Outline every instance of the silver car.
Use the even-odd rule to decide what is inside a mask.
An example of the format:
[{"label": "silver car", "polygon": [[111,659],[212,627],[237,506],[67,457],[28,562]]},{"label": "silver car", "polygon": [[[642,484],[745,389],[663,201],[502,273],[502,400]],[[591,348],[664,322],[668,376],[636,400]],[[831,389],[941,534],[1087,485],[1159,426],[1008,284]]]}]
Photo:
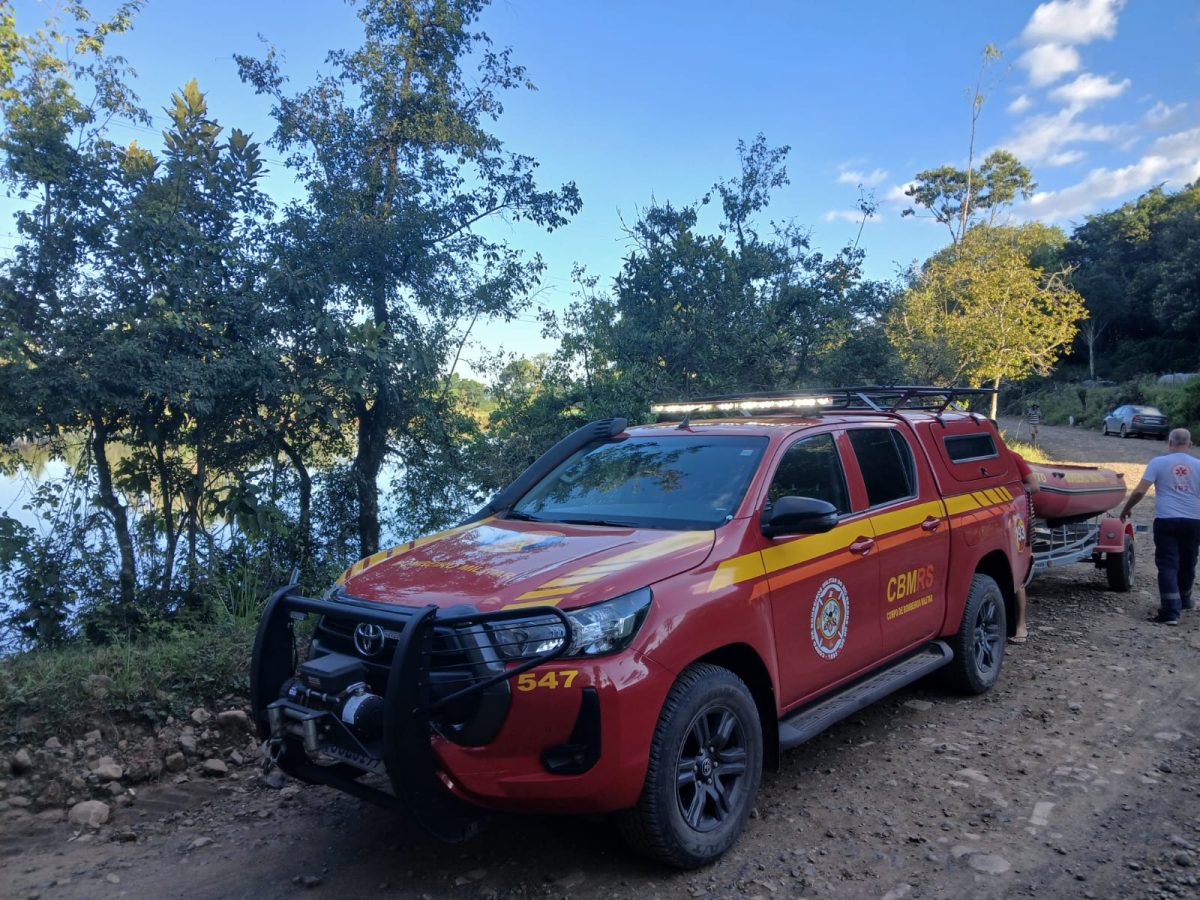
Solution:
[{"label": "silver car", "polygon": [[1167,419],[1159,409],[1153,406],[1129,404],[1121,406],[1115,409],[1106,416],[1103,423],[1103,433],[1107,435],[1115,433],[1123,437],[1129,437],[1136,434],[1140,436],[1150,435],[1160,439],[1165,439],[1170,429]]}]

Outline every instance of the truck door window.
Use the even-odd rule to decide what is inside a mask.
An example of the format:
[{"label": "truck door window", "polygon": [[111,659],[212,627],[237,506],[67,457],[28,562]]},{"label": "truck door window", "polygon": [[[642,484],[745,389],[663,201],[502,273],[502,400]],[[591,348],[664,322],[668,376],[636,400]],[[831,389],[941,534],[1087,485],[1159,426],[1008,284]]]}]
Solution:
[{"label": "truck door window", "polygon": [[768,501],[773,504],[779,497],[787,496],[806,497],[830,502],[842,515],[851,512],[844,475],[834,440],[831,434],[821,434],[795,442],[785,453],[779,464],[769,489]]},{"label": "truck door window", "polygon": [[916,495],[915,467],[911,450],[907,443],[895,429],[887,428],[851,429],[848,434],[861,470],[867,491],[869,505],[874,507]]}]

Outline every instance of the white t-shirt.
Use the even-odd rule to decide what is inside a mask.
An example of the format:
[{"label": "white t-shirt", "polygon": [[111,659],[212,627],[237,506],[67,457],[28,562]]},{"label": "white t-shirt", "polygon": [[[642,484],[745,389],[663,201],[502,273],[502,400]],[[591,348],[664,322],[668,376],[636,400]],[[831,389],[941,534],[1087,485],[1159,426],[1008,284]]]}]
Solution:
[{"label": "white t-shirt", "polygon": [[1200,461],[1187,452],[1177,452],[1163,455],[1150,461],[1146,468],[1143,480],[1154,483],[1156,489],[1155,514],[1157,518],[1177,518],[1200,519]]}]

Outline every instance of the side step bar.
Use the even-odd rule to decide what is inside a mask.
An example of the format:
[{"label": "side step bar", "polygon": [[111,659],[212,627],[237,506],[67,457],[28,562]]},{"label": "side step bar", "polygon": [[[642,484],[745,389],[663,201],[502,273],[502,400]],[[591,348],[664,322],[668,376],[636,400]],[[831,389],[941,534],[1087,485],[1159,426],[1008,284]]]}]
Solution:
[{"label": "side step bar", "polygon": [[839,721],[952,661],[954,652],[945,642],[935,641],[917,651],[890,664],[841,689],[834,694],[802,708],[786,716],[778,724],[780,750],[790,749],[808,740]]}]

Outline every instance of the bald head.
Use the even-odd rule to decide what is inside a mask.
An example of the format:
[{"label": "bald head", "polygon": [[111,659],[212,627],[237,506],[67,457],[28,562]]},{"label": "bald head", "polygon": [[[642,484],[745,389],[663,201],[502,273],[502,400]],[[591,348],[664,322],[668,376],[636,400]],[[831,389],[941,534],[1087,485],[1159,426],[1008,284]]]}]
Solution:
[{"label": "bald head", "polygon": [[1176,428],[1171,431],[1168,438],[1168,444],[1169,448],[1178,449],[1185,449],[1191,446],[1192,442],[1189,430],[1184,428]]}]

